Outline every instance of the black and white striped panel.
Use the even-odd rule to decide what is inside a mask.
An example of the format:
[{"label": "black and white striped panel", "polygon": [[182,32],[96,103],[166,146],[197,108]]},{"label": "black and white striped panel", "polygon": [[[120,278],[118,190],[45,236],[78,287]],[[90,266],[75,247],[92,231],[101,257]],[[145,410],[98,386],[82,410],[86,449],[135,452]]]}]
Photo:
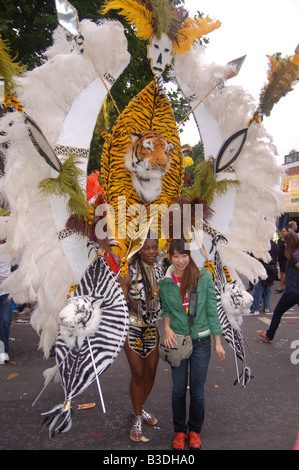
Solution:
[{"label": "black and white striped panel", "polygon": [[[126,338],[129,323],[127,305],[122,291],[114,273],[110,270],[105,261],[102,257],[98,257],[89,267],[82,278],[75,294],[79,296],[85,295],[98,299],[102,299],[101,310],[101,319],[98,330],[94,335],[90,336],[89,340],[96,365],[97,375],[100,375],[116,358],[123,346]],[[58,336],[56,344],[56,361],[58,364],[63,360],[60,369],[60,373],[67,400],[83,392],[96,378],[88,343],[86,338],[79,351],[73,350],[69,351],[68,347],[64,342],[61,336]]]},{"label": "black and white striped panel", "polygon": [[223,333],[225,339],[236,352],[237,356],[240,360],[245,360],[245,354],[243,337],[241,333],[232,328],[231,324],[229,322],[226,314],[223,308],[221,301],[221,290],[223,285],[227,282],[226,279],[223,268],[218,251],[215,251],[215,289],[217,300],[217,306],[219,319],[222,327]]}]

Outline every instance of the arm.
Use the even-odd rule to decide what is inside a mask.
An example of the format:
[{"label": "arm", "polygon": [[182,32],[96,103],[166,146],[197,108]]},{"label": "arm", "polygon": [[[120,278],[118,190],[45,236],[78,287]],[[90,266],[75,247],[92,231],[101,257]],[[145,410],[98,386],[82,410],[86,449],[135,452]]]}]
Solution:
[{"label": "arm", "polygon": [[222,348],[221,340],[221,336],[219,335],[214,335],[215,343],[215,350],[218,356],[218,360],[221,362],[225,360],[225,351],[223,347]]},{"label": "arm", "polygon": [[177,345],[176,337],[175,333],[171,330],[170,326],[171,322],[171,313],[168,307],[167,301],[164,295],[163,288],[160,287],[160,291],[159,293],[162,307],[163,315],[164,337],[165,346],[172,348],[176,343]]},{"label": "arm", "polygon": [[124,277],[120,277],[119,280],[120,285],[122,289],[126,300],[127,300],[128,296],[131,286],[131,277],[129,273],[127,273]]},{"label": "arm", "polygon": [[164,317],[163,324],[164,324],[164,328],[165,340],[164,338],[165,346],[172,348],[176,343],[177,345],[176,337],[175,333],[171,330],[170,326],[171,322],[171,318],[169,317]]}]

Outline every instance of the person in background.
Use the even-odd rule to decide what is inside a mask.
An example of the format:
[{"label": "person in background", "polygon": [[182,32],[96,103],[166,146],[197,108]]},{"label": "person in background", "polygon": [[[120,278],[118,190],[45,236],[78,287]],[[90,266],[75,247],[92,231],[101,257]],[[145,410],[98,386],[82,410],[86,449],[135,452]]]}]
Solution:
[{"label": "person in background", "polygon": [[[171,243],[169,251],[171,263],[164,278],[159,283],[165,335],[164,342],[166,347],[175,347],[176,341],[176,335],[188,335],[190,331],[188,316],[190,294],[194,288],[198,295],[194,320],[191,329],[191,335],[193,346],[193,350],[189,359],[183,359],[178,367],[171,366],[173,384],[172,397],[172,405],[173,421],[175,436],[172,443],[173,450],[184,450],[187,432],[189,428],[189,449],[198,450],[202,447],[200,434],[204,420],[204,389],[211,353],[211,334],[215,339],[215,349],[220,361],[225,360],[225,352],[221,344],[222,328],[219,321],[214,283],[210,275],[205,269],[199,270],[191,257],[190,250],[186,248],[184,240],[175,240]],[[190,366],[190,404],[188,425],[186,419],[186,394],[188,383],[188,372]]]},{"label": "person in background", "polygon": [[286,241],[285,254],[287,259],[286,270],[286,288],[274,310],[269,328],[266,332],[262,330],[257,331],[258,335],[264,339],[269,344],[273,339],[279,326],[281,319],[284,313],[296,304],[299,304],[299,239],[296,233],[291,232],[286,235]]},{"label": "person in background", "polygon": [[11,272],[11,257],[7,249],[6,242],[5,240],[1,240],[0,243],[0,364],[4,364],[9,362],[9,337],[11,324],[12,312],[12,299],[9,298],[9,292],[1,286],[4,280],[5,280],[10,276]]},{"label": "person in background", "polygon": [[280,271],[280,285],[278,289],[276,289],[276,292],[281,293],[285,290],[285,271],[287,260],[286,256],[285,255],[285,238],[289,231],[290,230],[286,227],[282,227],[282,228],[280,232],[280,237],[277,242],[278,246],[278,260]]},{"label": "person in background", "polygon": [[267,278],[263,280],[264,279],[259,278],[258,282],[255,284],[253,292],[253,302],[250,308],[250,312],[255,315],[259,315],[260,313],[261,301],[263,297],[263,306],[265,313],[270,313],[270,304],[272,288],[275,280],[277,276],[277,268],[278,246],[273,240],[270,240],[271,247],[269,252],[271,259],[269,263],[266,263],[261,260],[258,260],[262,263],[266,270]]},{"label": "person in background", "polygon": [[290,221],[288,224],[288,228],[289,232],[291,232],[296,233],[298,228],[297,222],[295,221]]},{"label": "person in background", "polygon": [[129,364],[131,372],[130,392],[134,417],[131,428],[130,435],[131,440],[138,442],[142,437],[142,422],[155,426],[158,421],[155,417],[144,410],[143,406],[153,387],[159,358],[158,351],[158,331],[156,323],[161,312],[158,282],[163,276],[163,270],[156,260],[158,253],[158,240],[148,238],[133,260],[129,265],[128,273],[119,281],[127,300],[130,320],[128,336],[125,343],[124,348]]}]

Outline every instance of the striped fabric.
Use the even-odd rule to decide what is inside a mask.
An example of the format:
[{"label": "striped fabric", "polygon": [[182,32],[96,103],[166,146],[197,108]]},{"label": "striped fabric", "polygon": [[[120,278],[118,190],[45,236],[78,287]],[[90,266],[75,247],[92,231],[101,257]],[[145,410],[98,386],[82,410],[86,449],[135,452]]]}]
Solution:
[{"label": "striped fabric", "polygon": [[[97,333],[89,338],[96,366],[97,375],[102,374],[109,365],[113,363],[122,348],[125,341],[128,329],[128,312],[126,303],[123,293],[115,276],[111,271],[102,257],[98,257],[89,267],[82,278],[76,290],[75,295],[82,296],[87,296],[103,300],[101,306],[101,320]],[[87,341],[86,339],[79,351],[73,350],[70,351],[60,335],[59,334],[56,344],[56,362],[60,365],[60,374],[65,394],[66,400],[70,400],[85,390],[96,378]]]},{"label": "striped fabric", "polygon": [[221,301],[221,292],[222,288],[228,281],[228,272],[226,268],[224,271],[218,250],[215,253],[215,259],[214,263],[215,267],[215,277],[214,281],[217,300],[217,304],[219,319],[222,327],[224,339],[228,342],[235,352],[237,356],[240,360],[245,361],[245,357],[244,342],[242,334],[232,328],[227,318],[227,316],[223,308]]}]

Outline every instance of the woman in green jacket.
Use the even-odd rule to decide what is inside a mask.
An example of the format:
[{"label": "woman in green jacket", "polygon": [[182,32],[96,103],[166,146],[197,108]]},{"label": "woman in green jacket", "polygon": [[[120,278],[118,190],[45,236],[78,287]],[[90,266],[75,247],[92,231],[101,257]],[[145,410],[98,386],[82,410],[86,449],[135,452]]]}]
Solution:
[{"label": "woman in green jacket", "polygon": [[[182,360],[179,367],[172,367],[172,378],[173,382],[172,401],[173,422],[175,435],[172,445],[174,449],[184,449],[188,428],[189,430],[189,449],[200,449],[201,445],[200,434],[204,419],[204,388],[211,352],[211,334],[215,339],[215,349],[220,361],[225,360],[225,352],[221,344],[222,329],[218,318],[217,305],[214,284],[210,275],[205,269],[199,270],[191,257],[190,252],[186,247],[187,243],[183,240],[174,240],[169,249],[171,264],[164,278],[159,283],[159,294],[162,305],[165,339],[165,345],[171,349],[176,343],[176,335],[188,335],[190,331],[188,316],[189,297],[195,285],[197,296],[196,312],[191,330],[191,335],[193,346],[193,350],[189,359]],[[188,382],[188,367],[190,363],[190,407],[188,425],[186,419],[186,393]]]}]

